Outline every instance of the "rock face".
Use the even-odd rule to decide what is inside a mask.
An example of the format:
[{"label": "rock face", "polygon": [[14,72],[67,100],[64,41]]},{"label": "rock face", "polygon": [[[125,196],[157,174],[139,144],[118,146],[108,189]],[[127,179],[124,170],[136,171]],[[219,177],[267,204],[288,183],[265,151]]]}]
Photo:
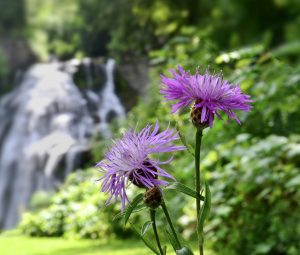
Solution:
[{"label": "rock face", "polygon": [[36,58],[29,46],[24,39],[18,38],[10,38],[6,36],[1,36],[1,30],[0,33],[0,95],[9,90],[18,82],[19,78],[23,72],[25,70],[32,64],[35,62]]},{"label": "rock face", "polygon": [[30,65],[36,60],[36,58],[28,45],[25,40],[19,39],[4,38],[0,39],[0,48],[1,54],[3,54],[7,63],[7,66],[9,70],[18,70],[27,68]]},{"label": "rock face", "polygon": [[[97,65],[99,77],[92,75],[92,69],[91,60],[87,59],[81,62],[75,60],[62,63],[58,62],[34,65],[28,70],[19,86],[0,100],[0,227],[5,229],[13,227],[18,222],[20,213],[25,210],[32,195],[35,191],[52,189],[61,183],[65,178],[80,162],[80,156],[89,150],[89,138],[94,134],[100,132],[104,138],[111,136],[108,124],[112,118],[125,118],[125,110],[123,106],[115,92],[114,77],[115,62],[111,59],[102,65]],[[80,89],[75,84],[73,78],[79,67],[83,67],[85,71],[86,86]],[[97,79],[104,82],[99,82],[97,87]]]}]

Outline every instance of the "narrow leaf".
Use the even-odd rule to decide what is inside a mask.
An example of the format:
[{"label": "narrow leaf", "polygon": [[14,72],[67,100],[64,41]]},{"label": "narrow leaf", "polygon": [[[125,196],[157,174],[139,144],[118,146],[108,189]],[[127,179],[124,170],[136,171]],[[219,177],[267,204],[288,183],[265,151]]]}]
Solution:
[{"label": "narrow leaf", "polygon": [[[205,196],[204,203],[201,209],[199,217],[199,222],[198,229],[200,233],[203,229],[204,223],[209,214],[211,206],[211,193],[208,185],[205,181]],[[203,235],[202,237],[202,242],[203,240]]]},{"label": "narrow leaf", "polygon": [[144,223],[141,230],[141,235],[144,236],[148,230],[150,226],[151,227],[153,223],[152,221],[148,221]]},{"label": "narrow leaf", "polygon": [[130,205],[129,204],[125,211],[124,219],[125,221],[125,226],[131,214],[136,207],[141,201],[142,203],[143,197],[144,195],[141,193],[137,195],[133,200]]},{"label": "narrow leaf", "polygon": [[142,240],[147,247],[155,253],[155,254],[160,255],[159,251],[156,248],[151,242],[151,241],[141,235],[137,229],[133,226],[134,225],[130,223],[131,227],[134,231]]},{"label": "narrow leaf", "polygon": [[180,248],[177,243],[174,237],[169,231],[170,230],[166,229],[166,232],[169,240],[175,252],[176,252],[176,250],[180,249]]},{"label": "narrow leaf", "polygon": [[173,189],[177,191],[185,194],[194,198],[200,198],[200,200],[204,201],[204,197],[188,187],[181,183],[177,182],[174,182],[172,183],[165,188],[169,189]]},{"label": "narrow leaf", "polygon": [[[137,205],[133,211],[131,212],[134,213],[139,212],[143,210],[149,208],[147,207],[146,206],[142,204],[143,205]],[[125,216],[125,213],[126,211],[122,212],[120,212],[114,216],[113,221],[117,220]]]},{"label": "narrow leaf", "polygon": [[[193,149],[192,145],[188,144],[184,135],[181,131],[180,128],[180,126],[177,120],[176,123],[176,129],[181,140],[181,141],[185,147],[186,147],[188,152],[195,157],[195,155],[193,151],[194,151],[194,147]],[[191,149],[192,147],[192,151]]]}]

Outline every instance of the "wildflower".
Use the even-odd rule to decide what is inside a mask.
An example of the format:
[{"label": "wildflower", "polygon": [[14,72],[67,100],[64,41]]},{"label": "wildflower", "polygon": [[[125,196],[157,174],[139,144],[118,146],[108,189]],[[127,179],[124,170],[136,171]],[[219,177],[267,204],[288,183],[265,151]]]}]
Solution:
[{"label": "wildflower", "polygon": [[233,119],[240,124],[239,120],[233,111],[236,110],[248,111],[253,107],[247,104],[252,102],[249,95],[243,94],[239,87],[239,86],[231,84],[227,80],[223,80],[222,74],[217,75],[215,74],[211,75],[207,70],[203,76],[198,71],[193,75],[185,71],[178,65],[178,73],[172,69],[171,72],[174,77],[170,78],[161,75],[163,85],[161,92],[167,101],[179,101],[172,106],[172,112],[174,113],[180,109],[183,110],[194,102],[191,114],[193,124],[198,127],[203,128],[208,126],[212,127],[215,115],[221,119],[220,111],[225,112],[229,118]]},{"label": "wildflower", "polygon": [[177,146],[172,144],[173,141],[179,139],[178,135],[174,130],[167,128],[165,131],[159,132],[159,126],[157,122],[153,130],[151,125],[148,125],[138,133],[133,130],[126,132],[123,138],[117,140],[106,154],[104,159],[96,165],[104,175],[99,179],[102,183],[101,191],[110,194],[107,204],[111,202],[112,198],[115,202],[120,196],[122,204],[122,209],[123,211],[128,201],[129,203],[126,191],[127,186],[131,183],[141,188],[149,189],[155,186],[160,187],[168,184],[167,180],[157,179],[160,177],[172,179],[176,179],[159,166],[172,161],[172,157],[167,161],[163,162],[157,159],[150,157],[151,154],[177,151],[186,149],[184,146]]}]

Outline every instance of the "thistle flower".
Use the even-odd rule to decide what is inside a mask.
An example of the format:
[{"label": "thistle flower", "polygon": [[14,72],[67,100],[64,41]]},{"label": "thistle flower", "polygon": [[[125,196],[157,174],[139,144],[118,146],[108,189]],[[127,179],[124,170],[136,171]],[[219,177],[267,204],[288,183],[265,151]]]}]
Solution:
[{"label": "thistle flower", "polygon": [[178,135],[174,130],[167,128],[166,130],[159,133],[159,126],[157,122],[153,130],[151,125],[148,125],[138,133],[133,130],[126,132],[122,139],[116,140],[110,150],[105,154],[105,158],[96,165],[104,174],[99,180],[102,186],[101,191],[110,194],[107,204],[111,202],[112,198],[115,202],[120,196],[122,204],[122,210],[124,210],[127,202],[129,202],[126,192],[127,186],[131,183],[141,188],[149,189],[155,186],[159,187],[168,185],[167,180],[158,179],[158,176],[175,180],[175,178],[159,166],[172,161],[172,157],[167,161],[163,162],[157,159],[150,157],[151,154],[177,151],[186,149],[184,146],[176,146],[172,144],[173,141],[179,139]]},{"label": "thistle flower", "polygon": [[216,75],[217,74],[210,75],[207,70],[203,76],[198,71],[193,75],[185,71],[178,65],[178,73],[174,70],[170,70],[174,77],[170,78],[161,75],[163,85],[161,92],[167,101],[179,101],[172,106],[172,112],[174,113],[180,109],[181,111],[193,103],[194,103],[191,114],[192,120],[195,126],[204,128],[208,126],[212,127],[215,115],[221,119],[220,112],[221,111],[225,112],[229,118],[233,119],[240,124],[239,120],[233,111],[237,110],[248,111],[253,107],[247,104],[252,102],[249,95],[243,94],[238,85],[230,84],[228,80],[223,80],[222,74]]}]

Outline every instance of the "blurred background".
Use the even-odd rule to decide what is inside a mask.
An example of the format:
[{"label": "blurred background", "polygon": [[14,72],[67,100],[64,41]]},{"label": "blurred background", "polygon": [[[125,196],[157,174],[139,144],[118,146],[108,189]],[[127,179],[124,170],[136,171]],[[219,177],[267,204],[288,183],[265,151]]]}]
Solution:
[{"label": "blurred background", "polygon": [[[212,191],[212,211],[205,228],[207,254],[240,255],[300,255],[300,2],[296,0],[201,0],[151,0],[0,0],[0,251],[0,255],[93,254],[151,254],[137,238],[128,226],[124,227],[123,221],[114,218],[121,208],[118,204],[103,208],[107,197],[99,192],[99,173],[93,166],[100,161],[112,138],[118,138],[127,127],[140,127],[159,120],[162,128],[177,122],[188,143],[193,144],[194,131],[189,122],[189,112],[171,117],[169,104],[165,103],[159,93],[160,73],[169,75],[169,69],[180,65],[193,72],[197,66],[203,71],[209,66],[211,70],[222,71],[226,79],[241,86],[242,90],[253,97],[253,110],[249,113],[237,113],[243,125],[217,120],[212,130],[207,130],[203,140],[202,167]],[[193,200],[166,190],[167,203],[179,229],[186,242],[195,247],[195,212]],[[179,152],[168,169],[183,183],[193,186],[193,161],[188,152]],[[147,218],[147,211],[134,214],[133,220],[139,227]],[[164,222],[159,220],[159,228],[164,229]]]}]

